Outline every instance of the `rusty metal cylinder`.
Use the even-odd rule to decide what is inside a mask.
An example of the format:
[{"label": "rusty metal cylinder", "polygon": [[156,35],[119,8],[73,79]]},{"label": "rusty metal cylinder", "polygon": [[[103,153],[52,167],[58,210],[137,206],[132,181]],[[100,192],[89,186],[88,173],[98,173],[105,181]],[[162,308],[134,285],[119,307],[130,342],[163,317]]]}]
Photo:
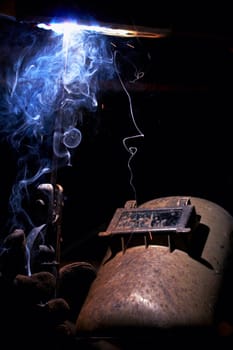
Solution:
[{"label": "rusty metal cylinder", "polygon": [[[168,244],[160,243],[138,244],[127,246],[125,250],[114,250],[113,243],[110,238],[108,251],[99,269],[76,321],[76,327],[79,332],[109,335],[132,331],[135,335],[148,330],[155,332],[174,332],[186,329],[192,330],[203,329],[214,333],[218,323],[224,320],[231,322],[233,318],[232,290],[231,283],[233,267],[232,262],[232,245],[233,217],[222,207],[205,199],[193,197],[189,197],[199,219],[198,225],[185,240],[178,235],[175,244],[174,249],[170,249]],[[142,204],[140,208],[160,208],[168,206],[176,206],[181,197],[175,196],[155,199]]]}]

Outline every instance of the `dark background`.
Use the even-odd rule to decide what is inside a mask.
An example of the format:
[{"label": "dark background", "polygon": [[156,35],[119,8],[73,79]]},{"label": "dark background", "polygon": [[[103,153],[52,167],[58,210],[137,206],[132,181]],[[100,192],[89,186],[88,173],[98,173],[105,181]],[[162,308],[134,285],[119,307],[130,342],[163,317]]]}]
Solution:
[{"label": "dark background", "polygon": [[142,2],[133,2],[120,0],[116,1],[103,0],[95,1],[73,0],[60,1],[56,0],[42,0],[38,2],[28,2],[25,0],[9,0],[5,3],[14,3],[16,17],[21,18],[27,18],[35,16],[49,16],[53,17],[57,16],[64,17],[68,16],[88,20],[96,20],[101,22],[127,24],[130,25],[162,28],[169,27],[175,30],[180,30],[186,32],[211,32],[218,35],[222,33],[226,35],[231,35],[233,30],[231,5],[227,2],[215,2],[191,1],[187,2],[169,1],[152,1],[146,0]]},{"label": "dark background", "polygon": [[[169,30],[168,38],[152,39],[139,38],[117,41],[120,53],[144,72],[144,76],[134,84],[128,84],[128,90],[132,99],[135,119],[144,136],[136,141],[137,152],[131,163],[133,172],[133,179],[138,204],[158,197],[178,195],[195,196],[208,199],[217,203],[233,214],[232,134],[233,92],[233,26],[229,8],[212,4],[208,6],[193,4],[180,6],[176,4],[148,2],[127,6],[124,1],[111,2],[107,1],[88,3],[81,1],[42,1],[28,4],[24,1],[16,1],[13,14],[20,21],[38,17],[71,16],[90,22],[94,20],[109,23],[125,24],[134,28],[141,27]],[[136,134],[129,111],[129,101],[118,80],[109,85],[103,84],[98,94],[99,107],[96,112],[86,115],[81,128],[84,139],[73,155],[72,167],[59,170],[58,179],[64,189],[65,199],[63,214],[63,244],[62,248],[64,259],[85,258],[102,251],[101,244],[96,245],[98,232],[106,228],[116,209],[123,206],[127,200],[135,199],[135,195],[129,182],[130,174],[128,167],[129,155],[123,145],[123,138]],[[6,144],[0,151],[2,162],[1,179],[1,220],[3,226],[7,215],[7,200],[15,172],[14,160]],[[133,49],[129,48],[128,43],[133,44]]]}]

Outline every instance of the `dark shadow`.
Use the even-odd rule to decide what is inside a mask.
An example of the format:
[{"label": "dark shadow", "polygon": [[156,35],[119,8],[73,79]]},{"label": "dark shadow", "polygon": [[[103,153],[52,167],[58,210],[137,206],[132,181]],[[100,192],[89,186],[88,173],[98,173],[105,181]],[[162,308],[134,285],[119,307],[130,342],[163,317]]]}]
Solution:
[{"label": "dark shadow", "polygon": [[210,230],[208,226],[203,224],[204,223],[200,223],[194,231],[192,235],[191,236],[189,243],[188,252],[189,256],[211,269],[213,269],[213,266],[207,261],[200,256],[202,255],[209,233]]}]

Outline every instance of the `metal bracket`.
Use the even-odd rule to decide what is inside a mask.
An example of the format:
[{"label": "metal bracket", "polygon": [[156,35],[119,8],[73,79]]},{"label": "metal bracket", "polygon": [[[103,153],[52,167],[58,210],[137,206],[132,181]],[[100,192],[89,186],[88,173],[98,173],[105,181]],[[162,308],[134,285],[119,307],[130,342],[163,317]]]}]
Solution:
[{"label": "metal bracket", "polygon": [[167,235],[168,239],[168,245],[171,251],[172,250],[174,234],[179,233],[186,234],[191,232],[193,225],[197,222],[197,218],[195,208],[190,202],[189,198],[182,198],[177,205],[173,207],[145,208],[135,207],[134,201],[127,202],[124,208],[118,208],[105,232],[100,232],[98,236],[106,236],[121,235],[122,250],[125,251],[125,244],[124,242],[126,235],[144,235],[144,241],[146,248],[148,245],[148,237],[151,241],[153,236],[160,235]]}]

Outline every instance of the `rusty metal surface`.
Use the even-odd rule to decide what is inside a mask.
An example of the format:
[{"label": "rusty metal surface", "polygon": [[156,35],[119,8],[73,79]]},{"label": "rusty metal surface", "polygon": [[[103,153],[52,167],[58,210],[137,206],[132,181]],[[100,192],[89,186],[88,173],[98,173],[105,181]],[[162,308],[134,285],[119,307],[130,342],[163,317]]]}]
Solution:
[{"label": "rusty metal surface", "polygon": [[[228,317],[232,307],[228,302],[232,292],[226,280],[232,272],[231,256],[232,252],[233,217],[221,207],[214,203],[200,198],[190,197],[191,202],[200,218],[200,222],[190,238],[187,249],[175,249],[171,252],[166,245],[151,244],[147,246],[141,245],[132,246],[124,251],[118,250],[115,255],[110,248],[103,262],[100,267],[76,322],[77,332],[104,332],[116,329],[148,329],[152,328],[166,330],[179,327],[213,327],[217,321]],[[142,204],[141,208],[153,208],[177,205],[182,197],[176,196],[156,199]]]}]

